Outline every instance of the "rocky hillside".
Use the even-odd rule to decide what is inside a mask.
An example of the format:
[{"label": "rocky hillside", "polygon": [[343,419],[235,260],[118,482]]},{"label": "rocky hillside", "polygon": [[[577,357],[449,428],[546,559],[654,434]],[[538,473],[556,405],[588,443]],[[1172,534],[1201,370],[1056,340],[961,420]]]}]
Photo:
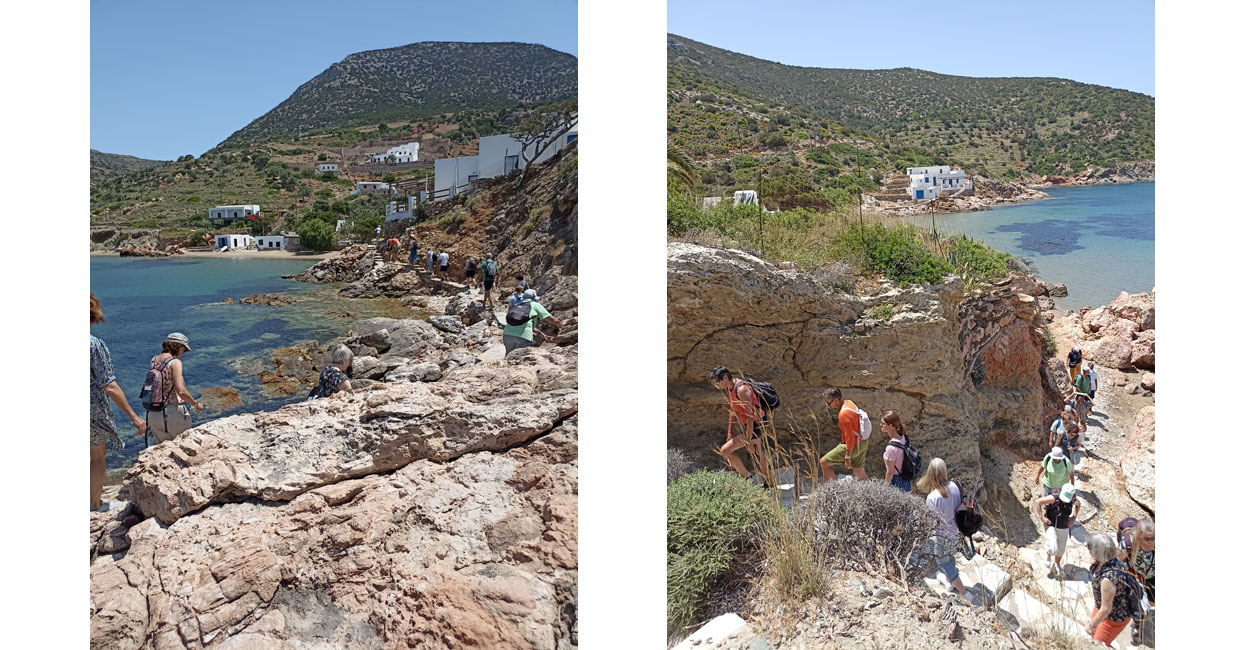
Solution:
[{"label": "rocky hillside", "polygon": [[[714,451],[725,439],[727,411],[719,393],[705,379],[716,364],[775,385],[783,401],[776,418],[782,436],[789,426],[809,437],[821,455],[839,442],[839,432],[820,394],[827,386],[836,386],[875,418],[888,409],[899,412],[912,438],[926,457],[943,456],[953,475],[975,489],[982,485],[982,444],[1000,442],[1016,447],[1033,447],[1040,438],[1044,419],[1063,403],[1046,364],[1040,302],[1046,288],[1030,276],[1017,273],[989,288],[966,293],[959,278],[938,286],[915,286],[904,289],[885,284],[863,295],[847,294],[800,270],[779,268],[743,252],[674,242],[668,245],[668,446],[681,448],[695,465],[713,467],[723,463]],[[866,471],[882,476],[881,454],[868,454]]]},{"label": "rocky hillside", "polygon": [[540,45],[511,43],[424,42],[393,48],[351,54],[298,88],[287,100],[227,138],[221,145],[249,144],[340,126],[416,119],[467,109],[494,109],[569,99],[577,95],[577,58]]},{"label": "rocky hillside", "polygon": [[156,167],[167,164],[167,161],[148,160],[126,155],[106,153],[90,149],[90,177],[92,184],[98,181],[117,177],[135,171]]},{"label": "rocky hillside", "polygon": [[[952,164],[976,174],[1026,179],[1045,175],[1075,175],[1090,167],[1105,168],[1154,158],[1154,98],[1137,93],[1053,78],[969,78],[906,68],[890,70],[854,70],[789,66],[732,52],[669,34],[667,40],[669,95],[669,125],[681,125],[681,95],[687,92],[708,111],[714,97],[729,96],[723,108],[734,107],[747,124],[741,139],[776,145],[852,132],[883,144],[895,169],[912,164]],[[688,151],[703,146],[717,151],[720,141],[680,142]],[[766,119],[797,127],[784,134],[770,128]]]}]

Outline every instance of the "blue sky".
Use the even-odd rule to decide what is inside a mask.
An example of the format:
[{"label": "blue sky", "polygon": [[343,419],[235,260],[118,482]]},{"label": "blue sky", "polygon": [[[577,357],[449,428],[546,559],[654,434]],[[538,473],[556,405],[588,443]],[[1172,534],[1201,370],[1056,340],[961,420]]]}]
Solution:
[{"label": "blue sky", "polygon": [[351,53],[428,41],[511,41],[536,43],[577,56],[577,3],[573,0],[541,0],[534,2],[503,2],[475,0],[464,9],[421,2],[378,1],[358,4],[315,0],[271,2],[216,0],[210,2],[98,0],[91,3],[90,48],[91,82],[91,149],[166,161],[188,153],[198,156],[287,98],[296,88]]},{"label": "blue sky", "polygon": [[896,0],[870,3],[863,2],[770,0],[760,3],[731,0],[668,0],[668,31],[712,46],[786,64],[813,67],[868,69],[911,67],[947,74],[986,77],[1056,77],[1154,95],[1154,4],[1152,0],[1093,0],[1026,2],[960,0],[937,3]]}]

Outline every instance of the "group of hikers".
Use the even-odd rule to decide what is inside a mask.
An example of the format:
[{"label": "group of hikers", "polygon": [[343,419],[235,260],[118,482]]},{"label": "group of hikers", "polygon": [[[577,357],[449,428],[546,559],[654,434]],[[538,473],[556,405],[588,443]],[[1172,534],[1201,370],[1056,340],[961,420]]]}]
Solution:
[{"label": "group of hikers", "polygon": [[[899,414],[890,410],[881,414],[880,428],[886,438],[883,454],[884,475],[880,482],[905,492],[926,492],[926,504],[940,515],[940,524],[929,542],[931,551],[945,579],[966,603],[981,605],[981,601],[967,591],[959,577],[954,558],[959,543],[967,558],[973,558],[972,535],[981,527],[981,510],[955,479],[950,481],[945,460],[933,457],[919,479],[923,463],[919,449],[911,444]],[[1129,622],[1133,621],[1133,643],[1140,643],[1147,610],[1141,599],[1144,594],[1151,610],[1154,603],[1154,526],[1151,519],[1124,519],[1114,537],[1101,533],[1090,535],[1086,542],[1093,563],[1089,569],[1094,601],[1088,632],[1092,638],[1109,646]],[[1061,415],[1051,426],[1050,447],[1034,480],[1044,489],[1029,505],[1046,526],[1046,556],[1051,578],[1063,578],[1061,563],[1071,527],[1077,523],[1080,503],[1075,467],[1080,465],[1081,436],[1098,388],[1098,376],[1092,362],[1082,365],[1079,350],[1074,349],[1076,370],[1072,377],[1074,390]],[[763,445],[763,435],[773,435],[772,411],[780,406],[777,393],[769,383],[734,377],[726,367],[716,366],[707,376],[712,386],[725,393],[728,403],[727,438],[719,451],[737,473],[761,486],[774,486],[772,468]],[[837,467],[851,470],[856,481],[869,480],[865,467],[872,427],[869,415],[834,386],[823,391],[824,402],[834,411],[842,441],[816,461],[824,481],[835,480]],[[758,467],[758,474],[751,474],[737,453],[746,450]]]}]

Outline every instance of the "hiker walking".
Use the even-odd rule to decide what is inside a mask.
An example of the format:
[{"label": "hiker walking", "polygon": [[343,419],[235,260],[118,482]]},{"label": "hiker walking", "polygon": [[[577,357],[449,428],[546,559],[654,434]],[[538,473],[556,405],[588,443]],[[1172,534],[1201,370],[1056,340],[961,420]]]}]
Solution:
[{"label": "hiker walking", "polygon": [[529,288],[529,287],[524,278],[524,274],[519,274],[514,277],[517,281],[517,286],[521,287],[523,291],[524,290]]},{"label": "hiker walking", "polygon": [[494,253],[490,253],[482,264],[482,278],[484,294],[483,307],[491,305],[491,300],[490,293],[496,281],[498,272],[498,266],[494,258]]},{"label": "hiker walking", "polygon": [[434,271],[435,263],[437,258],[433,250],[427,249],[427,269],[429,274],[434,278]]},{"label": "hiker walking", "polygon": [[530,289],[525,291],[520,302],[510,308],[506,317],[507,324],[504,328],[502,339],[506,350],[506,355],[514,350],[534,345],[535,334],[543,340],[551,339],[536,328],[545,320],[557,326],[562,326],[562,322],[551,315],[537,300],[537,295],[534,290]]},{"label": "hiker walking", "polygon": [[1058,418],[1051,424],[1049,429],[1050,435],[1049,437],[1048,448],[1053,448],[1059,446],[1062,440],[1062,436],[1066,433],[1066,425],[1070,423],[1077,423],[1075,409],[1066,403]]},{"label": "hiker walking", "polygon": [[1066,457],[1073,466],[1074,469],[1079,469],[1081,462],[1081,439],[1079,433],[1079,428],[1075,422],[1068,422],[1064,427],[1064,431],[1055,446],[1063,450]]},{"label": "hiker walking", "polygon": [[447,277],[449,266],[449,254],[445,251],[441,251],[439,255],[440,271],[444,278],[446,279]]},{"label": "hiker walking", "polygon": [[1098,374],[1095,368],[1095,365],[1093,361],[1089,361],[1087,365],[1087,371],[1090,378],[1090,388],[1088,393],[1091,401],[1096,399],[1096,393],[1099,383]]},{"label": "hiker walking", "polygon": [[1133,576],[1126,571],[1124,566],[1117,557],[1115,542],[1105,533],[1093,533],[1086,541],[1092,560],[1090,571],[1094,605],[1087,631],[1093,640],[1101,642],[1108,647],[1130,621],[1134,613],[1134,607],[1139,610],[1140,588]]},{"label": "hiker walking", "polygon": [[318,384],[311,394],[311,399],[326,398],[340,392],[353,393],[349,377],[350,367],[354,356],[352,350],[343,344],[338,344],[331,350],[331,362],[320,372]]},{"label": "hiker walking", "polygon": [[959,532],[956,522],[956,512],[963,500],[959,485],[954,481],[949,481],[945,460],[935,457],[930,463],[925,474],[917,483],[918,490],[928,492],[925,503],[939,514],[941,521],[932,538],[932,552],[946,579],[960,596],[966,599],[973,605],[979,605],[978,601],[968,593],[959,577],[954,558]]},{"label": "hiker walking", "polygon": [[[1070,402],[1076,412],[1077,418],[1081,431],[1087,431],[1087,420],[1092,404],[1092,402],[1086,393],[1075,392],[1070,400]],[[1083,373],[1080,377],[1086,377]]]},{"label": "hiker walking", "polygon": [[[1153,521],[1147,518],[1139,521],[1135,528],[1135,539],[1132,543],[1136,549],[1127,556],[1126,566],[1133,574],[1144,591],[1150,609],[1154,609],[1155,603],[1154,561],[1155,557],[1155,529]],[[1132,644],[1139,645],[1146,630],[1150,629],[1147,612],[1134,612],[1134,625],[1132,633]]]},{"label": "hiker walking", "polygon": [[1040,512],[1042,521],[1046,527],[1047,538],[1045,551],[1050,569],[1050,579],[1062,575],[1062,558],[1066,551],[1070,528],[1074,524],[1079,513],[1080,501],[1076,499],[1077,489],[1073,483],[1066,483],[1060,489],[1058,495],[1044,496],[1033,501],[1032,508],[1036,514]]},{"label": "hiker walking", "polygon": [[842,466],[853,471],[856,480],[868,480],[864,468],[870,425],[868,416],[851,401],[843,399],[842,392],[839,388],[831,387],[824,392],[824,398],[829,406],[838,411],[837,421],[843,441],[819,460],[819,465],[825,480],[831,481],[836,478],[833,466]]},{"label": "hiker walking", "polygon": [[1043,496],[1048,496],[1055,493],[1066,483],[1075,483],[1074,465],[1066,458],[1063,448],[1055,446],[1043,459],[1035,478],[1035,482],[1040,480],[1043,488]]},{"label": "hiker walking", "polygon": [[468,285],[473,286],[477,286],[476,275],[478,264],[471,256],[467,258],[465,265],[464,278],[464,282]]},{"label": "hiker walking", "polygon": [[409,263],[410,267],[417,263],[418,255],[418,243],[416,237],[411,236],[409,251]]},{"label": "hiker walking", "polygon": [[519,286],[514,289],[513,295],[508,299],[508,308],[511,309],[524,300],[524,293],[527,290]]},{"label": "hiker walking", "polygon": [[[880,419],[880,428],[888,436],[889,440],[883,455],[886,472],[883,482],[906,492],[911,492],[912,478],[915,478],[918,468],[913,466],[913,457],[916,453],[915,448],[906,460],[906,454],[909,450],[909,443],[905,432],[905,428],[898,414],[894,411],[886,411]],[[920,457],[917,456],[916,464],[920,465]]]},{"label": "hiker walking", "polygon": [[399,249],[399,240],[394,236],[388,240],[388,253],[389,261],[394,263],[398,261]]},{"label": "hiker walking", "polygon": [[[92,334],[90,338],[90,367],[91,373],[90,396],[90,503],[92,512],[102,507],[101,496],[105,477],[107,445],[111,443],[115,451],[125,448],[116,429],[109,399],[131,420],[139,435],[145,436],[147,427],[130,406],[122,390],[117,383],[109,349],[103,341]],[[98,300],[92,293],[90,297],[90,325],[106,322]]]},{"label": "hiker walking", "polygon": [[[170,440],[191,427],[191,419],[186,403],[190,404],[200,413],[203,409],[201,403],[194,399],[185,386],[181,357],[191,350],[186,335],[174,331],[166,337],[162,344],[162,352],[151,358],[150,371],[155,371],[156,381],[150,386],[152,393],[144,403],[147,407],[147,422],[150,431],[159,443]],[[148,371],[148,383],[153,373]],[[148,392],[144,383],[144,393]]]},{"label": "hiker walking", "polygon": [[[716,366],[709,375],[711,385],[725,393],[729,403],[727,438],[720,451],[727,463],[744,478],[751,479],[751,475],[736,452],[744,448],[754,459],[759,467],[756,483],[770,485],[768,462],[762,444],[762,426],[771,427],[770,413],[764,407],[750,382],[734,379],[729,370],[722,366]],[[739,426],[735,436],[732,429],[734,420]]]},{"label": "hiker walking", "polygon": [[1082,359],[1082,352],[1078,347],[1074,346],[1069,351],[1067,357],[1067,362],[1070,373],[1070,382],[1074,384],[1077,376],[1080,372]]}]

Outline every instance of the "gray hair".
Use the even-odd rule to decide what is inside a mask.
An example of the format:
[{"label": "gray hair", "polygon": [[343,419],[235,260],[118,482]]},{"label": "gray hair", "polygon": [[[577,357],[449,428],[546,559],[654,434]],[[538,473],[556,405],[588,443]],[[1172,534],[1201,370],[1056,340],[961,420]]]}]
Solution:
[{"label": "gray hair", "polygon": [[1102,533],[1093,533],[1086,539],[1086,545],[1095,564],[1100,565],[1104,564],[1109,561],[1116,558],[1116,546],[1114,541],[1109,535]]},{"label": "gray hair", "polygon": [[352,350],[343,344],[338,344],[331,350],[331,363],[334,365],[346,365],[350,362],[354,356]]},{"label": "gray hair", "polygon": [[[1154,522],[1150,519],[1146,518],[1139,521],[1136,528],[1139,540],[1143,540],[1143,535],[1147,533],[1153,534],[1155,531],[1155,527]],[[1134,541],[1134,547],[1137,547],[1137,543]]]}]

